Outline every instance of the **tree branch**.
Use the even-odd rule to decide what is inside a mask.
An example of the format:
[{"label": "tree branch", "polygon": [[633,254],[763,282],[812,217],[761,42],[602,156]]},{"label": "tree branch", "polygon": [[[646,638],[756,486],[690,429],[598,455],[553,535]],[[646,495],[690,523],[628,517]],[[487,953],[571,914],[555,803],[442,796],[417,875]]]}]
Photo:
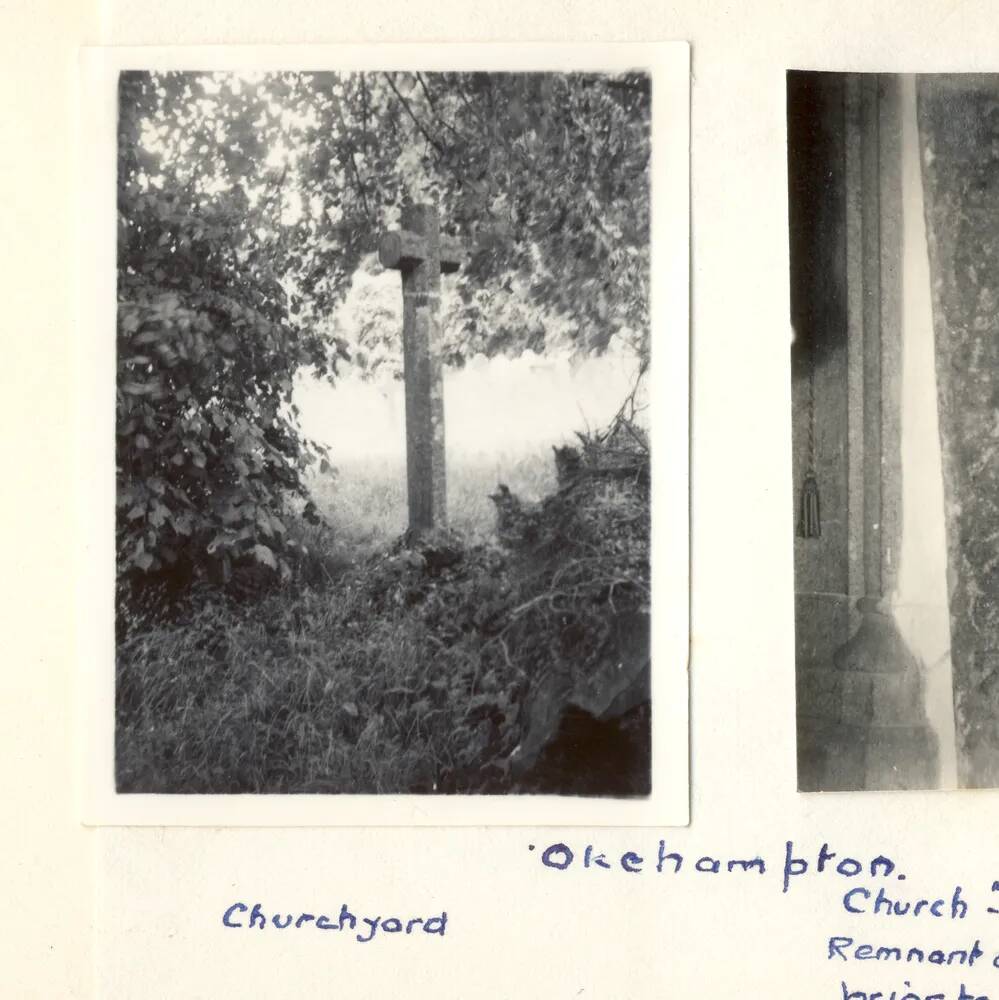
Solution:
[{"label": "tree branch", "polygon": [[437,110],[436,103],[421,73],[417,71],[415,75],[419,83],[436,118],[446,127],[459,139],[463,142],[467,141],[457,129],[457,128],[445,119],[442,113]]},{"label": "tree branch", "polygon": [[353,170],[362,202],[363,207],[366,217],[370,223],[372,219],[364,184],[360,177],[356,161],[355,151],[351,149],[350,157]]},{"label": "tree branch", "polygon": [[436,151],[440,160],[444,155],[444,150],[442,146],[429,132],[413,111],[409,103],[396,86],[388,73],[383,73],[384,78],[410,118],[427,141]]}]

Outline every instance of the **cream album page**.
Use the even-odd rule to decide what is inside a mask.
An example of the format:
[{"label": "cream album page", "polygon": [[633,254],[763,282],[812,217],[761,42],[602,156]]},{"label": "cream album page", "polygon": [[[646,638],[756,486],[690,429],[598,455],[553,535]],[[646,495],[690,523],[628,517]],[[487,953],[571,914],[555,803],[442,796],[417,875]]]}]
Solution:
[{"label": "cream album page", "polygon": [[424,997],[829,1000],[988,1000],[999,996],[999,50],[991,2],[625,3],[376,5],[18,0],[3,7],[2,180],[4,555],[6,821],[0,995],[30,998]]}]

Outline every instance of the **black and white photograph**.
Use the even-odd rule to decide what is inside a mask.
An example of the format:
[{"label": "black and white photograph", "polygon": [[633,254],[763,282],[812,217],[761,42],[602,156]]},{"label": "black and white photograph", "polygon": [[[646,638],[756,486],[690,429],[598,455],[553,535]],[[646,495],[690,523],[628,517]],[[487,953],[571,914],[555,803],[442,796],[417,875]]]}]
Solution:
[{"label": "black and white photograph", "polygon": [[848,74],[792,71],[787,74],[788,167],[791,285],[798,788],[804,792],[999,787],[999,192],[999,74]]},{"label": "black and white photograph", "polygon": [[[646,801],[672,777],[654,763],[654,729],[662,695],[686,718],[686,636],[664,658],[653,654],[653,493],[674,489],[676,520],[686,520],[686,435],[654,428],[657,366],[670,366],[685,386],[686,327],[667,328],[653,317],[653,199],[653,128],[656,91],[648,66],[604,70],[122,69],[116,77],[114,688],[113,782],[116,796],[543,796]],[[657,570],[686,581],[686,546],[657,549]],[[686,120],[655,140],[687,148]]]}]

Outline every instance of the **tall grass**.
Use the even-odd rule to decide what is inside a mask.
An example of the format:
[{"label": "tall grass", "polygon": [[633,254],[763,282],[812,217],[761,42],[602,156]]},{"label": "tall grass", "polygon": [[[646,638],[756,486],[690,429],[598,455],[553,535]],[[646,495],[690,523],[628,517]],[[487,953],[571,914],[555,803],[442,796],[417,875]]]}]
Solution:
[{"label": "tall grass", "polygon": [[272,595],[248,607],[208,601],[177,623],[160,623],[128,637],[119,645],[117,700],[120,722],[117,734],[118,787],[122,791],[167,792],[433,792],[438,776],[454,767],[459,750],[456,711],[448,711],[448,698],[435,698],[434,679],[459,671],[460,651],[433,648],[419,620],[398,606],[372,616],[363,590],[349,581],[335,588]]},{"label": "tall grass", "polygon": [[[390,552],[406,526],[405,466],[390,460],[356,460],[311,483],[312,494],[325,522],[320,528],[301,523],[293,528],[312,551],[311,583],[239,602],[209,591],[200,592],[169,620],[135,617],[120,626],[117,660],[117,778],[120,791],[212,793],[315,792],[425,792],[462,790],[457,775],[488,742],[490,728],[468,718],[471,700],[487,691],[511,691],[517,681],[484,668],[475,635],[442,643],[430,600],[414,608],[405,553]],[[555,481],[551,460],[541,452],[515,459],[508,455],[465,462],[452,470],[449,485],[450,520],[460,548],[488,545],[495,536],[495,509],[489,498],[499,474],[529,497],[541,496]],[[467,583],[468,595],[449,590],[449,617],[474,616],[489,602],[491,577]]]}]

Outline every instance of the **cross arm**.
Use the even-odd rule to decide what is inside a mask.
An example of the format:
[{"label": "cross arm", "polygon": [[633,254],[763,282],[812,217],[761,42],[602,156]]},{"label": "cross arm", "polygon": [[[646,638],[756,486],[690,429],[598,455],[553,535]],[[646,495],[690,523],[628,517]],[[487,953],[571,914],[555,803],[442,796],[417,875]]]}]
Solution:
[{"label": "cross arm", "polygon": [[[426,239],[423,235],[405,230],[396,230],[384,234],[379,243],[379,259],[383,267],[390,269],[405,270],[414,267],[426,258],[427,248]],[[453,273],[467,260],[469,253],[466,244],[458,238],[442,235],[440,239],[440,264],[442,273]]]}]

